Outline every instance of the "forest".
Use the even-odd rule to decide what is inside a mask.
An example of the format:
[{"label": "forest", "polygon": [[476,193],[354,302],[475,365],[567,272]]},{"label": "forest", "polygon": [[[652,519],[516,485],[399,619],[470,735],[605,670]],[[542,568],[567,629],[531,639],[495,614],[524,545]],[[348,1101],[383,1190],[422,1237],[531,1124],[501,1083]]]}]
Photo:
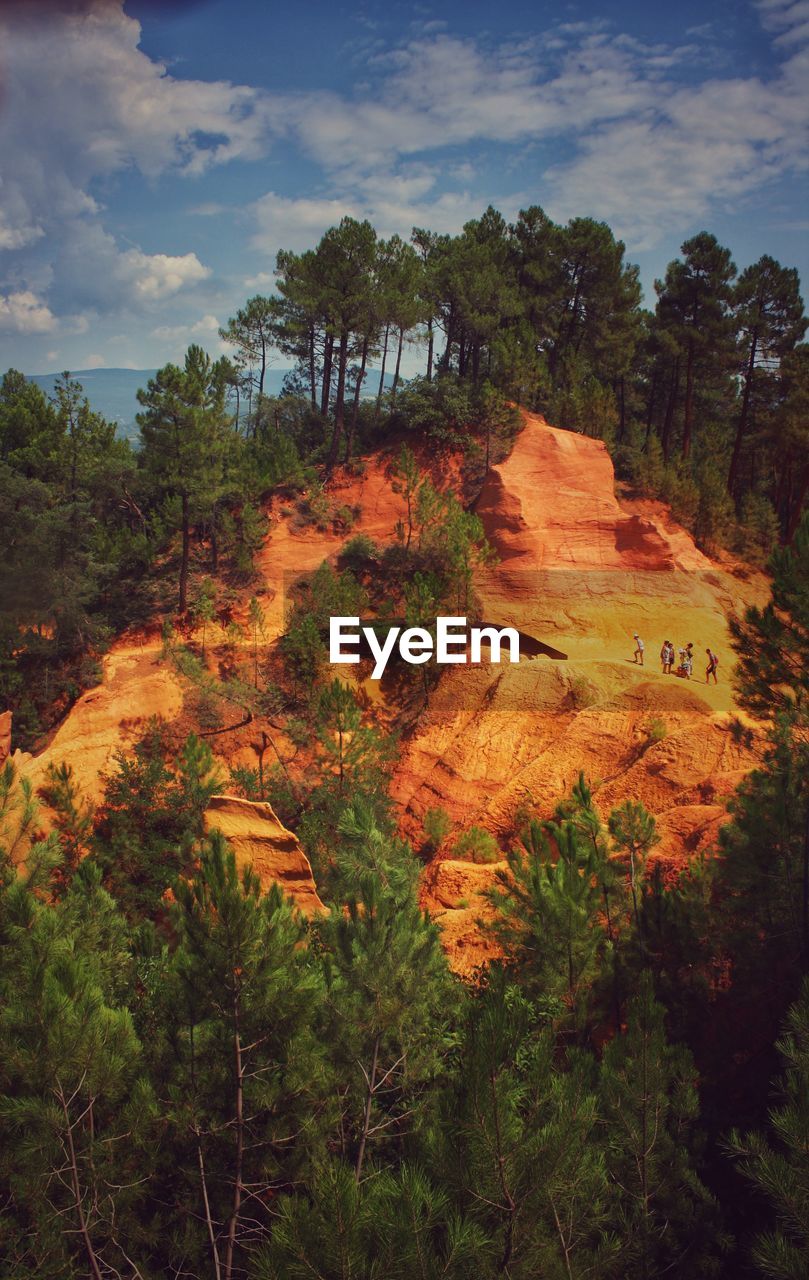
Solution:
[{"label": "forest", "polygon": [[[410,243],[346,217],[309,252],[278,254],[275,294],[250,298],[221,331],[230,355],[214,359],[195,345],[141,389],[138,447],[119,440],[66,372],[51,400],[13,369],[0,384],[0,708],[13,711],[14,746],[36,752],[100,675],[103,654],[122,632],[159,627],[165,658],[189,689],[189,715],[179,725],[156,721],[104,774],[101,804],[88,803],[66,761],[36,794],[11,757],[0,769],[0,1260],[7,1280],[188,1277],[568,1280],[809,1276],[809,355],[798,273],[766,256],[739,273],[728,250],[706,231],[685,242],[644,310],[637,273],[607,225],[582,218],[560,227],[534,207],[510,225],[492,208],[453,237],[415,228]],[[424,667],[403,678],[399,737],[376,728],[353,691],[327,669],[329,617],[366,615],[430,627],[438,614],[475,613],[475,573],[494,559],[472,504],[491,466],[508,456],[520,426],[517,404],[604,443],[628,492],[664,501],[701,548],[770,574],[772,600],[730,619],[740,740],[759,724],[761,761],[736,790],[716,848],[664,877],[655,814],[632,798],[605,809],[584,770],[549,814],[526,805],[488,898],[486,925],[500,956],[468,981],[453,973],[417,893],[425,852],[400,836],[390,786],[391,763],[438,682]],[[211,796],[222,791],[269,803],[301,840],[327,911],[306,919],[276,884],[267,891],[202,818]],[[255,561],[266,544],[269,501],[286,502],[304,528],[337,528],[345,537],[335,564],[324,562],[291,601],[280,642],[269,644]],[[330,478],[361,471],[382,447],[394,448],[390,479],[406,510],[388,547],[352,531],[354,512],[331,501]],[[257,766],[224,768],[211,749],[217,735],[248,722],[264,734]],[[458,486],[441,488],[418,464],[422,450],[457,462]],[[264,395],[266,371],[279,356],[294,368],[280,398]],[[493,836],[476,827],[462,836],[473,861],[493,861]],[[273,742],[279,722],[308,767],[291,773]],[[425,848],[441,844],[448,818],[438,807],[424,818]],[[205,643],[216,628],[228,659],[213,664]],[[423,358],[423,374],[403,378],[404,352]]]}]

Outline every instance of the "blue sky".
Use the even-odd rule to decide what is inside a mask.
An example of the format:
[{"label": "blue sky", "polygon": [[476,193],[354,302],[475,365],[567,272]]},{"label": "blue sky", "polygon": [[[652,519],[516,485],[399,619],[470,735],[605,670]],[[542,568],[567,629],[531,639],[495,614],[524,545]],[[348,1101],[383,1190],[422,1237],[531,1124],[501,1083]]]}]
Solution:
[{"label": "blue sky", "polygon": [[[809,278],[809,0],[684,0],[675,7],[624,0],[549,4],[536,0],[450,2],[279,5],[256,0],[0,0],[0,366],[31,372],[106,366],[152,367],[180,357],[191,340],[219,352],[218,328],[251,293],[272,291],[275,251],[308,247],[344,213],[370,218],[381,233],[408,235],[413,224],[454,232],[491,202],[510,218],[528,204],[541,204],[557,221],[584,214],[607,220],[640,267],[648,304],[654,303],[653,284],[686,237],[705,227],[729,245],[740,268],[766,251]],[[406,367],[413,372],[424,356],[410,351]]]}]

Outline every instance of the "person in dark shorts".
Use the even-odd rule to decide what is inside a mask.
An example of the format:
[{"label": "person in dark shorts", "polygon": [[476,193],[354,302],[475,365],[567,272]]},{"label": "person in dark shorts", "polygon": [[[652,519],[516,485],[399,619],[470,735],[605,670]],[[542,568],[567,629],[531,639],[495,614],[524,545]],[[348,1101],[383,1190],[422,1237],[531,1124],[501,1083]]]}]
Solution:
[{"label": "person in dark shorts", "polygon": [[718,657],[710,648],[706,648],[706,653],[708,657],[708,665],[706,671],[706,685],[710,682],[711,675],[716,685],[718,683],[717,674],[718,663],[719,661]]},{"label": "person in dark shorts", "polygon": [[636,632],[634,633],[634,637],[636,644],[634,655],[634,660],[636,664],[644,665],[644,652],[645,646],[643,641]]},{"label": "person in dark shorts", "polygon": [[670,674],[671,672],[674,659],[674,646],[670,640],[665,640],[661,650],[660,656],[663,674]]}]

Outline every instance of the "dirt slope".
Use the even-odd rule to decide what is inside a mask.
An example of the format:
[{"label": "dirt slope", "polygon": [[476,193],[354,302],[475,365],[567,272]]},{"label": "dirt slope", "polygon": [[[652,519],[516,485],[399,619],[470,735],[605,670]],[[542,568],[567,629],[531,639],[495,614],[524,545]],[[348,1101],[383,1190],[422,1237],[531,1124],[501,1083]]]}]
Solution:
[{"label": "dirt slope", "polygon": [[[76,702],[43,751],[33,757],[25,753],[14,753],[21,774],[31,779],[35,790],[45,782],[49,764],[69,763],[85,797],[96,803],[102,795],[101,776],[112,764],[114,754],[142,736],[148,721],[157,715],[170,722],[181,711],[183,698],[180,683],[170,666],[160,660],[160,645],[156,638],[141,641],[123,640],[104,656],[102,667],[102,684],[84,693]],[[40,815],[47,826],[48,811],[43,809]]]},{"label": "dirt slope", "polygon": [[296,836],[282,825],[269,804],[252,802],[230,796],[213,796],[204,815],[206,832],[218,829],[233,847],[238,864],[250,864],[266,890],[275,881],[294,901],[296,906],[307,915],[322,913],[326,910],[318,895],[310,864]]},{"label": "dirt slope", "polygon": [[[602,442],[551,428],[539,416],[525,415],[526,423],[509,458],[490,472],[476,507],[500,563],[477,581],[485,618],[514,626],[568,655],[563,663],[539,656],[514,666],[459,668],[446,674],[401,758],[393,785],[405,831],[418,841],[426,809],[446,807],[458,832],[474,824],[485,826],[506,849],[526,809],[546,817],[583,770],[597,788],[597,801],[604,814],[627,798],[643,801],[657,816],[661,839],[654,855],[675,866],[711,841],[725,815],[724,798],[755,762],[754,753],[738,744],[729,727],[736,713],[729,681],[732,659],[726,619],[753,595],[761,596],[763,583],[746,584],[711,562],[659,506],[627,511],[615,496],[612,463]],[[424,878],[423,903],[444,922],[451,956],[456,932],[468,935],[469,907],[453,908],[433,869]],[[663,675],[657,655],[667,637],[678,646],[693,641],[697,657],[692,682]],[[467,884],[453,861],[453,891],[461,902],[478,892],[494,870],[469,867]],[[720,685],[706,687],[704,652],[708,645],[720,654]],[[464,971],[474,962],[469,937],[452,962]],[[645,666],[633,663],[634,631],[646,641]]]}]

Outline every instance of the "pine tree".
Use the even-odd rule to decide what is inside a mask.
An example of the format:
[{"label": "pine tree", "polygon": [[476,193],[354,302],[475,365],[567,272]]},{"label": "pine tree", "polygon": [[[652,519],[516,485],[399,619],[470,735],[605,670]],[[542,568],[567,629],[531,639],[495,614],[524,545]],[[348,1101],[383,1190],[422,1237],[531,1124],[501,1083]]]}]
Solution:
[{"label": "pine tree", "polygon": [[726,874],[755,916],[766,916],[768,938],[781,934],[790,954],[795,946],[805,969],[809,962],[809,717],[809,516],[805,516],[792,547],[779,549],[772,558],[772,598],[763,609],[751,605],[743,619],[730,619],[732,641],[737,653],[736,684],[741,704],[753,714],[770,719],[770,748],[762,770],[755,771],[739,791],[736,820],[723,838],[725,848],[735,856],[727,861]]},{"label": "pine tree", "polygon": [[324,1104],[321,1052],[312,1030],[320,999],[320,978],[307,950],[300,947],[306,928],[275,882],[265,895],[251,867],[237,868],[234,854],[216,831],[201,851],[199,869],[191,881],[178,885],[175,923],[180,939],[173,966],[177,977],[177,1001],[170,1011],[168,1032],[175,1059],[171,1070],[171,1128],[183,1159],[189,1211],[200,1216],[204,1231],[194,1247],[207,1253],[211,1273],[224,1280],[243,1272],[245,1255],[269,1236],[269,1209],[274,1189],[285,1184],[318,1147],[319,1113]]},{"label": "pine tree", "polygon": [[655,1002],[651,974],[641,974],[638,992],[628,1006],[628,1031],[607,1044],[602,1061],[600,1089],[607,1143],[607,1167],[615,1194],[610,1219],[622,1242],[621,1273],[628,1280],[644,1280],[667,1275],[689,1280],[696,1276],[716,1274],[716,1263],[726,1240],[717,1222],[715,1204],[695,1171],[690,1149],[699,1107],[694,1082],[695,1069],[687,1049],[667,1044],[662,1007]]},{"label": "pine tree", "polygon": [[780,1090],[780,1104],[769,1111],[772,1140],[763,1134],[731,1135],[730,1150],[745,1177],[769,1203],[775,1215],[774,1229],[759,1236],[752,1247],[753,1259],[759,1272],[772,1280],[804,1280],[809,1271],[809,983],[807,979],[798,1001],[789,1011],[786,1034],[777,1046],[786,1063],[786,1070]]},{"label": "pine tree", "polygon": [[422,1109],[430,1103],[429,1091],[448,1049],[449,1019],[453,1002],[452,988],[436,928],[418,908],[414,895],[397,882],[393,892],[373,872],[367,872],[362,878],[359,894],[349,896],[345,909],[337,906],[318,930],[325,951],[328,1009],[327,1038],[341,1082],[340,1152],[352,1165],[357,1183],[362,1179],[367,1163],[401,1148],[403,1136],[416,1124]]},{"label": "pine tree", "polygon": [[734,345],[731,311],[732,285],[736,272],[729,250],[720,246],[714,236],[703,231],[681,245],[682,258],[669,263],[664,282],[655,282],[658,295],[658,324],[670,331],[676,342],[685,383],[681,452],[684,459],[688,459],[692,448],[698,380],[727,375]]},{"label": "pine tree", "polygon": [[531,821],[522,836],[523,846],[508,853],[508,870],[496,872],[496,887],[489,894],[498,911],[490,927],[522,985],[547,1000],[561,1000],[570,1012],[580,1011],[580,1002],[586,995],[605,939],[596,919],[603,891],[597,872],[600,855],[572,821],[541,823]]},{"label": "pine tree", "polygon": [[114,758],[114,768],[104,778],[104,796],[96,814],[92,843],[94,856],[102,869],[105,884],[132,921],[156,917],[164,908],[164,895],[180,873],[188,869],[193,857],[193,847],[203,834],[203,813],[210,798],[221,785],[208,745],[191,735],[179,752],[171,750],[165,727],[156,721],[129,753],[121,751]]},{"label": "pine tree", "polygon": [[132,1255],[144,1257],[145,1244],[137,1213],[148,1187],[149,1152],[153,1143],[154,1098],[142,1068],[141,1049],[128,1011],[118,1003],[126,985],[127,954],[123,922],[90,868],[84,863],[58,910],[41,901],[22,880],[7,889],[0,962],[0,1174],[7,1213],[0,1234],[8,1280],[87,1274],[98,1280],[122,1267],[135,1276],[142,1274]]},{"label": "pine tree", "polygon": [[733,495],[737,488],[742,451],[751,417],[755,411],[755,380],[760,367],[781,361],[803,337],[808,323],[804,315],[803,300],[800,295],[798,272],[794,269],[785,269],[767,254],[741,273],[734,289],[733,300],[741,350],[744,358],[744,378],[742,398],[727,481],[728,491]]},{"label": "pine tree", "polygon": [[609,829],[616,846],[628,859],[628,874],[634,921],[642,952],[645,953],[645,940],[643,934],[643,924],[640,911],[647,856],[658,839],[655,820],[640,802],[628,800],[611,812],[609,819]]},{"label": "pine tree", "polygon": [[539,1276],[554,1280],[604,1280],[616,1274],[617,1244],[607,1213],[609,1191],[597,1105],[587,1058],[573,1054],[568,1062],[556,1050],[554,1039],[537,1015],[537,1007],[497,969],[493,969],[484,990],[467,1003],[455,1080],[442,1097],[441,1126],[432,1163],[451,1188],[462,1210],[493,1243],[480,1260],[478,1275],[526,1280]]},{"label": "pine tree", "polygon": [[238,311],[219,332],[222,339],[237,348],[239,363],[249,370],[249,377],[257,398],[264,396],[264,387],[270,352],[276,338],[280,309],[279,300],[258,295],[249,299],[243,308]]},{"label": "pine tree", "polygon": [[201,515],[210,515],[221,493],[229,418],[225,410],[226,387],[226,366],[221,362],[213,363],[199,346],[190,346],[182,369],[169,363],[137,394],[143,409],[138,415],[142,443],[141,462],[159,493],[176,497],[180,505],[181,554],[178,589],[178,610],[184,613],[187,607],[192,522]]}]

